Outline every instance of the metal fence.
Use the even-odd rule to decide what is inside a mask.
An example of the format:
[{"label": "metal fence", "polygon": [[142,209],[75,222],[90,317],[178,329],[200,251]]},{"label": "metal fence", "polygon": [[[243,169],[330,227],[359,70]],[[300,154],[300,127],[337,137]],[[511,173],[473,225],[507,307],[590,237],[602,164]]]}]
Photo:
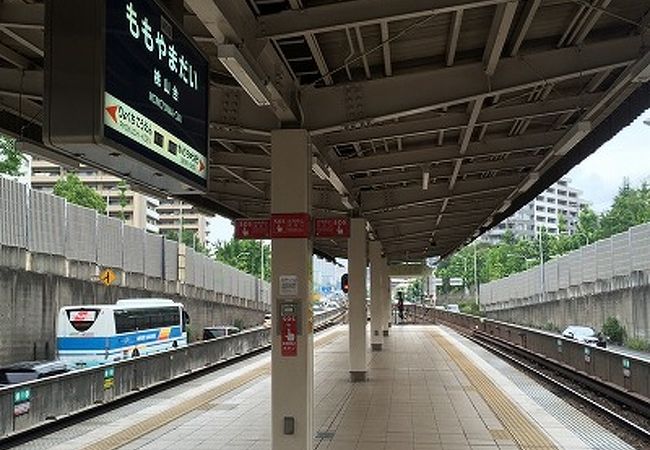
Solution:
[{"label": "metal fence", "polygon": [[138,275],[191,286],[233,297],[270,304],[270,285],[250,275],[216,261],[189,248],[184,251],[184,266],[179,261],[180,247],[178,243],[125,224],[120,220],[101,215],[93,210],[68,203],[60,197],[29,189],[23,184],[0,177],[0,247],[16,248],[25,250],[32,254],[50,255],[71,261],[95,264],[100,268],[109,268],[131,275]]},{"label": "metal fence", "polygon": [[629,280],[637,284],[648,284],[650,272],[650,223],[634,226],[627,231],[588,245],[548,262],[544,266],[544,280],[542,284],[542,268],[538,266],[502,279],[480,285],[480,303],[488,309],[493,309],[519,299],[537,297],[539,301],[556,297],[558,293],[593,284],[598,284],[605,289],[613,286],[624,287],[626,283],[614,283],[618,280]]}]

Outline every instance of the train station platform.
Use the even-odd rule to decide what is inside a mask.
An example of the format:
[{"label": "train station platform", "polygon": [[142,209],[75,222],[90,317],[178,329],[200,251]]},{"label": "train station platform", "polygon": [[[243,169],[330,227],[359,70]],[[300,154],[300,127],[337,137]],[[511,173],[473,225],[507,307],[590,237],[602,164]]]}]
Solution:
[{"label": "train station platform", "polygon": [[[367,382],[351,383],[349,377],[347,326],[337,326],[315,336],[315,425],[314,450],[549,450],[553,449],[582,450],[590,449],[627,450],[631,447],[536,382],[446,327],[429,325],[393,326],[381,352],[368,352],[369,369]],[[160,392],[20,446],[24,449],[99,449],[258,450],[270,449],[270,355],[266,353]]]}]

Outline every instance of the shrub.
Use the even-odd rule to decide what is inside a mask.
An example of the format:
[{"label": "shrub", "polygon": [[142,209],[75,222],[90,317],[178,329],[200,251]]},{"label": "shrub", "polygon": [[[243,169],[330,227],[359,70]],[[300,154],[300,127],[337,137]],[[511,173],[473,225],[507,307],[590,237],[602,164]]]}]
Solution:
[{"label": "shrub", "polygon": [[545,331],[554,332],[558,331],[558,327],[551,322],[547,322],[540,328]]},{"label": "shrub", "polygon": [[245,328],[245,324],[243,319],[239,318],[235,318],[233,322],[233,326],[238,328],[241,330],[243,330]]},{"label": "shrub", "polygon": [[480,310],[479,305],[472,301],[468,302],[460,303],[459,308],[462,313],[474,315],[483,315],[483,314]]},{"label": "shrub", "polygon": [[625,329],[619,322],[615,317],[608,317],[603,325],[602,330],[603,334],[613,343],[621,345],[625,341],[626,333]]},{"label": "shrub", "polygon": [[625,344],[628,348],[639,351],[650,351],[650,341],[638,338],[628,338],[625,342]]}]

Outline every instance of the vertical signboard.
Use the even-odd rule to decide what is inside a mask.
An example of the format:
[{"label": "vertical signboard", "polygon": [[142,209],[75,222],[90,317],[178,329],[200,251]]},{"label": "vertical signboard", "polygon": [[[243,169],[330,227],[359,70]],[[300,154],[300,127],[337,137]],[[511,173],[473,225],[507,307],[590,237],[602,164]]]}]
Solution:
[{"label": "vertical signboard", "polygon": [[163,6],[155,0],[51,0],[46,3],[46,58],[44,142],[79,157],[104,169],[143,184],[173,193],[207,189],[208,176],[208,111],[209,63],[191,38],[187,36]]},{"label": "vertical signboard", "polygon": [[297,336],[298,332],[297,321],[297,303],[285,303],[281,305],[281,322],[280,326],[281,328],[280,332],[281,342],[281,355],[284,357],[297,357]]}]

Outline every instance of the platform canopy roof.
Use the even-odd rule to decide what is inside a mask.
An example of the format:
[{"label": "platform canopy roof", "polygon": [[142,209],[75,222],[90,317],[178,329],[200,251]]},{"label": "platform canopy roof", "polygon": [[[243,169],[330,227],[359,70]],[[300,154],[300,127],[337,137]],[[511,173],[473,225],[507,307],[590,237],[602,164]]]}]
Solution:
[{"label": "platform canopy roof", "polygon": [[[541,192],[650,106],[650,91],[644,81],[650,77],[650,0],[189,0],[165,2],[211,60],[210,110],[210,192],[186,197],[201,208],[233,218],[268,216],[270,209],[270,131],[282,127],[301,127],[310,131],[313,145],[314,216],[358,215],[367,219],[370,231],[391,261],[416,261],[428,256],[445,255],[489,229]],[[36,141],[40,140],[44,45],[43,31],[44,5],[38,1],[3,0],[0,4],[0,128]],[[316,249],[325,255],[346,257],[345,240],[316,240]],[[236,63],[235,77],[225,67],[226,56]],[[51,153],[63,161],[72,156]]]}]

